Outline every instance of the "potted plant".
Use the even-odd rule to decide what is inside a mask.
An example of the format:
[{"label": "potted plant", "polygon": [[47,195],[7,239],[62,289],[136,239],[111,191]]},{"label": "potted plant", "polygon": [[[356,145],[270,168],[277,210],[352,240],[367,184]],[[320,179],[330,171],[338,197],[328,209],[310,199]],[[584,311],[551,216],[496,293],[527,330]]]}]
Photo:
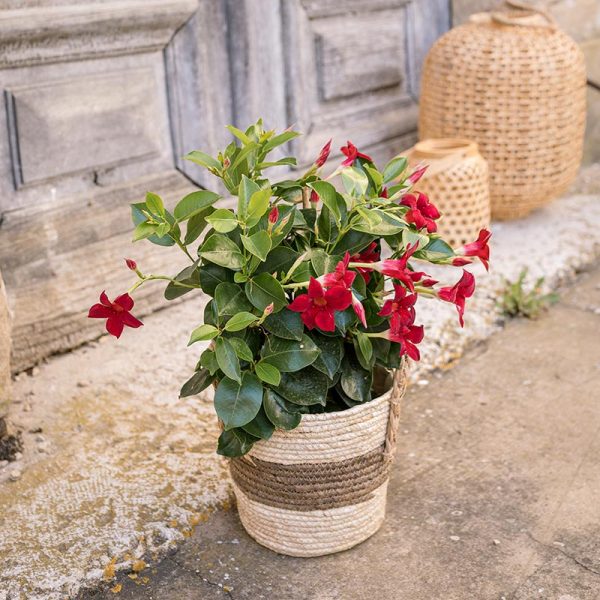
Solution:
[{"label": "potted plant", "polygon": [[105,292],[89,312],[90,318],[105,318],[107,331],[118,338],[125,326],[136,328],[143,324],[130,313],[135,303],[130,295],[140,286],[153,280],[166,280],[165,298],[170,300],[200,289],[207,299],[203,322],[192,331],[189,344],[211,340],[201,353],[194,373],[180,390],[183,398],[215,385],[214,404],[222,429],[216,452],[231,458],[231,472],[240,516],[247,531],[263,545],[289,555],[314,556],[346,549],[366,539],[378,529],[384,517],[388,473],[394,450],[400,400],[406,385],[406,359],[418,360],[423,327],[417,324],[415,304],[420,295],[456,304],[462,325],[465,300],[474,293],[474,276],[465,270],[455,286],[441,287],[413,262],[463,266],[477,256],[487,265],[489,233],[483,230],[477,241],[455,251],[436,234],[437,210],[424,194],[410,192],[426,167],[409,172],[405,158],[395,157],[381,170],[350,142],[341,149],[346,159],[325,179],[320,172],[330,153],[331,140],[302,176],[271,182],[264,173],[273,166],[297,164],[292,156],[271,161],[269,153],[299,135],[289,130],[279,134],[264,129],[260,121],[244,131],[229,127],[236,140],[215,158],[197,150],[185,156],[220,178],[236,204],[216,208],[220,195],[203,189],[187,195],[170,212],[156,194],[148,193],[144,202],[133,205],[134,241],[146,239],[156,244],[180,247],[189,264],[174,277],[144,274],[132,259],[125,260],[139,278],[129,291],[110,302]]}]

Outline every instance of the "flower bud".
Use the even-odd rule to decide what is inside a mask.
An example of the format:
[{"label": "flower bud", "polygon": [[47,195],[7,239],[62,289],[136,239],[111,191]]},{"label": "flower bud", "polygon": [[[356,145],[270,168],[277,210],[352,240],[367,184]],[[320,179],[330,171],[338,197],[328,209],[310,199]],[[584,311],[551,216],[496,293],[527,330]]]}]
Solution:
[{"label": "flower bud", "polygon": [[277,207],[278,206],[274,206],[269,213],[268,218],[269,223],[274,225],[277,221],[279,217],[279,211]]},{"label": "flower bud", "polygon": [[268,316],[273,313],[274,308],[274,304],[272,303],[269,304],[269,305],[265,307],[263,314],[265,317]]},{"label": "flower bud", "polygon": [[137,264],[134,260],[129,258],[126,258],[124,259],[127,267],[132,271],[136,271],[137,269]]}]

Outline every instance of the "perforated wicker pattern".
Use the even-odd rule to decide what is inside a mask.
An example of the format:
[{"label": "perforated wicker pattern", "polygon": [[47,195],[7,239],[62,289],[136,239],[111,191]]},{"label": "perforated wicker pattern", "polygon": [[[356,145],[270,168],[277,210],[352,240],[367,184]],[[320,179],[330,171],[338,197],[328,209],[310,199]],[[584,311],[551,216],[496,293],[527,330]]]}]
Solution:
[{"label": "perforated wicker pattern", "polygon": [[572,39],[539,16],[539,23],[528,13],[506,13],[504,20],[521,24],[509,25],[488,15],[475,15],[474,21],[452,29],[436,42],[426,58],[422,77],[419,128],[421,138],[462,137],[475,140],[489,165],[492,217],[502,219],[521,217],[564,192],[574,179],[581,161],[585,118],[585,94],[586,78],[583,54]]},{"label": "perforated wicker pattern", "polygon": [[441,218],[437,221],[438,231],[454,248],[473,241],[482,228],[488,228],[490,224],[490,201],[488,165],[480,154],[474,141],[447,139],[426,140],[419,143],[408,153],[410,164],[424,163],[430,165],[424,176],[417,184],[416,189],[425,193],[441,212]]},{"label": "perforated wicker pattern", "polygon": [[316,556],[346,549],[366,539],[379,528],[385,513],[385,494],[391,462],[395,448],[401,400],[406,387],[406,371],[404,365],[395,375],[393,388],[379,398],[345,411],[303,416],[300,426],[291,432],[276,432],[270,440],[257,442],[249,455],[231,461],[231,471],[241,520],[248,533],[263,545],[280,552],[296,556]]}]

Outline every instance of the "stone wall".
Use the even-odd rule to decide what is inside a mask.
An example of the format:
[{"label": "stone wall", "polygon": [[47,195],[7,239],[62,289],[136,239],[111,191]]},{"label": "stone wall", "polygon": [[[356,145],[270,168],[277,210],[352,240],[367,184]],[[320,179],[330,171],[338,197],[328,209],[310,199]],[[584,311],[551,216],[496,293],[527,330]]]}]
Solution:
[{"label": "stone wall", "polygon": [[11,388],[10,365],[10,353],[11,347],[10,324],[6,295],[2,278],[0,273],[0,437],[2,437],[4,430],[2,421],[7,414],[10,400]]},{"label": "stone wall", "polygon": [[[539,2],[543,6],[547,6],[561,27],[565,31],[579,43],[585,55],[588,72],[588,110],[586,132],[586,141],[584,149],[584,163],[600,162],[600,2],[596,0],[553,0],[549,2]],[[452,0],[453,24],[457,25],[466,21],[472,13],[491,10],[503,5],[500,0]]]}]

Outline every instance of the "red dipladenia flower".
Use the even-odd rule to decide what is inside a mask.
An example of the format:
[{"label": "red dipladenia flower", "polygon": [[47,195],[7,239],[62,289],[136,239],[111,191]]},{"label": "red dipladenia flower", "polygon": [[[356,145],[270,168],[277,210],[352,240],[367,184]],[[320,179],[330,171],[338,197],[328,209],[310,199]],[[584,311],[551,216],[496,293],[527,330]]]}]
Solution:
[{"label": "red dipladenia flower", "polygon": [[389,198],[389,195],[387,187],[383,187],[383,188],[380,194],[379,193],[379,197],[387,199]]},{"label": "red dipladenia flower", "polygon": [[422,325],[418,326],[412,325],[406,325],[399,322],[391,325],[390,329],[386,333],[386,338],[401,345],[400,356],[407,355],[412,359],[416,361],[420,361],[420,352],[416,345],[422,341],[424,336],[424,329]]},{"label": "red dipladenia flower", "polygon": [[319,201],[320,200],[320,196],[318,194],[315,190],[312,190],[310,196],[310,202],[314,202],[315,203]]},{"label": "red dipladenia flower", "polygon": [[472,263],[472,261],[466,258],[462,257],[456,257],[451,262],[452,266],[461,267],[461,266],[465,266]]},{"label": "red dipladenia flower", "polygon": [[340,148],[341,152],[347,157],[341,164],[344,166],[350,166],[354,163],[357,158],[361,158],[372,163],[373,159],[369,156],[359,151],[355,145],[348,141],[346,146]]},{"label": "red dipladenia flower", "polygon": [[[367,248],[360,253],[352,256],[351,259],[353,262],[364,263],[370,263],[378,261],[380,258],[380,252],[378,251],[376,242],[372,242]],[[369,283],[371,275],[370,276],[371,269],[364,267],[359,267],[355,270],[359,272],[367,284]]]},{"label": "red dipladenia flower", "polygon": [[335,330],[335,311],[341,311],[347,309],[350,305],[352,301],[352,292],[342,286],[333,286],[326,291],[317,279],[311,277],[308,289],[308,293],[299,295],[288,305],[288,309],[301,313],[301,318],[306,327],[311,330],[316,327],[322,330],[331,332]]},{"label": "red dipladenia flower", "polygon": [[407,291],[405,287],[394,283],[394,298],[385,301],[381,310],[378,314],[386,317],[391,316],[400,320],[400,323],[408,325],[414,323],[415,315],[414,305],[417,299],[417,294],[413,294],[407,295]]},{"label": "red dipladenia flower", "polygon": [[348,270],[348,265],[350,261],[350,256],[347,251],[342,261],[338,262],[334,272],[325,274],[319,278],[319,281],[323,283],[327,287],[331,287],[336,285],[340,285],[348,290],[351,286],[356,276],[355,272]]},{"label": "red dipladenia flower", "polygon": [[489,263],[490,251],[488,243],[491,237],[491,232],[483,228],[479,233],[477,240],[464,246],[459,253],[465,256],[473,256],[479,258],[486,269],[489,270]]},{"label": "red dipladenia flower", "polygon": [[125,326],[133,328],[138,328],[144,324],[133,316],[130,312],[135,303],[128,293],[118,296],[112,303],[108,298],[104,290],[100,296],[100,302],[92,306],[89,311],[88,318],[106,318],[106,329],[109,334],[119,338]]},{"label": "red dipladenia flower", "polygon": [[323,166],[327,160],[329,156],[331,148],[332,139],[330,139],[321,150],[317,159],[314,164],[319,168]]},{"label": "red dipladenia flower", "polygon": [[429,234],[437,231],[437,226],[435,222],[440,216],[438,209],[431,203],[426,195],[420,192],[416,192],[416,194],[406,194],[399,204],[410,207],[404,217],[408,223],[413,223],[419,229],[426,228]]},{"label": "red dipladenia flower", "polygon": [[424,165],[426,166],[416,168],[407,179],[412,185],[413,185],[419,181],[422,177],[426,171],[428,167],[428,165]]},{"label": "red dipladenia flower", "polygon": [[379,271],[388,276],[396,279],[403,283],[412,293],[414,290],[413,273],[408,267],[408,261],[417,249],[418,247],[418,242],[412,245],[408,245],[404,255],[399,259],[386,259],[378,263],[374,263],[374,268]]},{"label": "red dipladenia flower", "polygon": [[276,223],[279,217],[279,211],[277,207],[278,206],[274,206],[269,213],[268,218],[268,222],[272,225]]},{"label": "red dipladenia flower", "polygon": [[454,286],[441,288],[438,293],[439,298],[445,301],[455,304],[459,315],[459,320],[461,327],[464,327],[464,320],[465,300],[473,295],[475,288],[475,277],[469,272],[463,269],[463,274],[461,278]]}]

